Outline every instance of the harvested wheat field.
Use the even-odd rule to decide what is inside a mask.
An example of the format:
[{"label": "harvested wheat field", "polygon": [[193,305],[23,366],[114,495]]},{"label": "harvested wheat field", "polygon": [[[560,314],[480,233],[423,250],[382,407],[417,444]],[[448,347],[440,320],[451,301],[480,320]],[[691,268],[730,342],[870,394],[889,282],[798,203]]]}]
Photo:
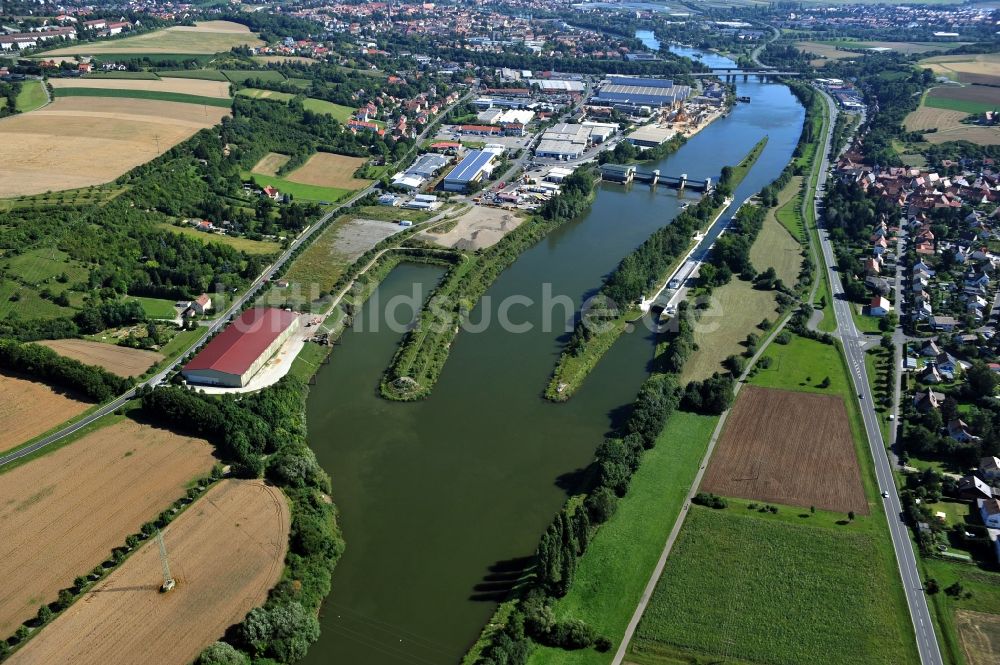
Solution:
[{"label": "harvested wheat field", "polygon": [[0,452],[8,450],[35,437],[64,422],[82,413],[93,405],[91,403],[75,399],[64,392],[56,390],[45,384],[7,374],[0,373]]},{"label": "harvested wheat field", "polygon": [[263,156],[252,169],[252,173],[269,176],[275,176],[280,168],[290,160],[290,156],[279,153],[270,152]]},{"label": "harvested wheat field", "polygon": [[514,212],[486,206],[474,206],[465,213],[458,217],[454,227],[441,234],[430,232],[421,234],[421,238],[444,247],[473,251],[491,246],[515,229],[524,221],[524,217]]},{"label": "harvested wheat field", "polygon": [[126,377],[138,376],[163,359],[163,355],[152,351],[136,349],[80,339],[62,339],[58,340],[47,340],[38,342],[62,355],[89,365],[95,365],[119,376]]},{"label": "harvested wheat field", "polygon": [[1000,661],[1000,615],[990,614],[966,610],[956,610],[956,622],[959,632],[963,650],[969,665],[991,665]]},{"label": "harvested wheat field", "polygon": [[280,490],[255,480],[223,480],[183,513],[165,531],[164,538],[177,587],[167,595],[158,592],[162,579],[157,542],[150,540],[111,575],[72,606],[8,661],[12,664],[72,662],[77,665],[119,665],[154,662],[160,665],[186,665],[193,662],[202,649],[221,637],[229,626],[243,619],[249,610],[262,604],[282,573],[290,521],[288,504]]},{"label": "harvested wheat field", "polygon": [[78,44],[45,52],[38,57],[47,58],[51,56],[110,53],[186,54],[210,54],[227,51],[234,47],[241,46],[259,47],[264,44],[245,25],[226,21],[204,21],[192,26],[173,26],[166,29],[120,39]]},{"label": "harvested wheat field", "polygon": [[295,170],[285,178],[290,181],[295,183],[342,189],[355,190],[364,188],[371,184],[370,180],[359,179],[354,177],[355,171],[366,163],[367,159],[360,157],[352,157],[322,152],[318,152],[311,156],[304,165]]},{"label": "harvested wheat field", "polygon": [[805,507],[812,506],[839,512],[870,513],[862,484],[846,407],[841,397],[746,386],[740,393],[702,482],[702,489],[717,494]]},{"label": "harvested wheat field", "polygon": [[186,94],[207,97],[226,99],[230,97],[228,82],[197,79],[177,78],[164,78],[156,80],[133,79],[95,78],[55,78],[48,81],[57,91],[61,88],[86,88],[114,90],[145,91]]},{"label": "harvested wheat field", "polygon": [[[72,585],[74,578],[86,573],[110,556],[112,548],[122,545],[127,537],[185,493],[187,482],[208,472],[214,463],[211,446],[205,441],[127,420],[95,431],[70,444],[0,475],[0,564],[0,635],[12,634],[21,622],[35,615],[40,603],[54,601],[59,589]],[[43,660],[37,662],[70,662],[69,660]]]},{"label": "harvested wheat field", "polygon": [[0,119],[0,198],[99,185],[114,179],[193,135],[198,130],[215,125],[230,111],[226,108],[144,99],[68,97],[58,99],[40,110]]},{"label": "harvested wheat field", "polygon": [[969,115],[965,112],[953,110],[929,107],[921,105],[918,109],[907,115],[904,121],[904,128],[908,131],[927,131],[935,128],[937,130],[924,134],[923,139],[931,143],[938,144],[950,141],[964,140],[983,145],[1000,145],[1000,128],[974,125],[970,124],[964,124],[960,121]]},{"label": "harvested wheat field", "polygon": [[918,65],[929,68],[936,74],[964,82],[974,82],[976,79],[965,79],[963,75],[986,77],[997,77],[1000,73],[1000,53],[986,53],[980,54],[945,55],[927,58],[919,61]]}]

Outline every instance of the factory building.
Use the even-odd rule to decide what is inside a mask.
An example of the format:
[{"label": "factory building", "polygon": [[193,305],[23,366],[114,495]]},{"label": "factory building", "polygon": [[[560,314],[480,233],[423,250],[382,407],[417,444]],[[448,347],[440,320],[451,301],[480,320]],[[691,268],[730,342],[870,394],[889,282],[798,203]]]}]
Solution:
[{"label": "factory building", "polygon": [[561,123],[552,127],[544,132],[535,151],[535,155],[540,158],[549,158],[565,160],[580,158],[591,143],[591,128],[580,124]]},{"label": "factory building", "polygon": [[393,175],[392,185],[407,190],[417,190],[430,180],[452,160],[448,157],[437,153],[427,153],[419,156],[415,162],[406,171]]},{"label": "factory building", "polygon": [[459,164],[445,177],[443,186],[445,191],[462,192],[467,190],[472,184],[480,181],[492,171],[496,154],[489,151],[471,150]]},{"label": "factory building", "polygon": [[666,106],[674,106],[687,99],[691,91],[689,86],[675,85],[673,80],[635,77],[609,76],[601,84],[596,95],[590,100],[593,104],[610,106],[615,109],[632,111],[647,107],[654,109]]},{"label": "factory building", "polygon": [[233,387],[244,387],[300,326],[298,316],[293,312],[272,308],[252,308],[247,310],[221,333],[210,341],[181,371],[185,379],[193,384]]}]

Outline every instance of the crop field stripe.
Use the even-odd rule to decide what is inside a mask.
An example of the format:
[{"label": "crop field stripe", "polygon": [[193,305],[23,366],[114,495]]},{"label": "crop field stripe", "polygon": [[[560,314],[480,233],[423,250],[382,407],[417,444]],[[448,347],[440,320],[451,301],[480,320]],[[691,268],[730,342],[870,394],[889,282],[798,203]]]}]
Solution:
[{"label": "crop field stripe", "polygon": [[105,97],[143,99],[205,105],[223,108],[228,108],[232,106],[232,100],[179,93],[142,90],[133,90],[90,88],[55,88],[55,97]]}]

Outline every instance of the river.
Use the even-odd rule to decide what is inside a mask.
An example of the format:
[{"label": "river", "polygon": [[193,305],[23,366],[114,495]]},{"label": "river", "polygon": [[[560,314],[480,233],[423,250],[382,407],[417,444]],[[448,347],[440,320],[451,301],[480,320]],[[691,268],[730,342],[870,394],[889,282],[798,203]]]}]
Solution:
[{"label": "river", "polygon": [[[603,436],[621,421],[648,371],[654,337],[642,327],[618,340],[573,399],[557,406],[540,398],[562,344],[563,330],[543,330],[543,289],[579,305],[628,252],[678,213],[678,196],[665,190],[602,184],[589,214],[558,229],[522,255],[497,280],[472,313],[470,321],[481,322],[488,311],[494,319],[479,332],[461,332],[431,398],[417,403],[392,403],[377,397],[377,384],[403,333],[384,324],[387,302],[416,293],[416,302],[395,309],[396,318],[406,321],[443,273],[438,267],[404,264],[389,274],[319,373],[308,402],[309,440],[324,468],[330,473],[347,547],[334,575],[334,588],[322,611],[322,636],[303,662],[309,665],[349,663],[360,665],[444,664],[457,662],[493,612],[513,569],[531,555],[544,528],[578,483],[578,471],[587,466]],[[699,133],[676,153],[653,166],[666,174],[717,180],[722,166],[737,163],[764,134],[770,137],[767,147],[734,196],[739,202],[775,178],[789,160],[800,132],[804,111],[786,87],[752,81],[738,86],[753,99]],[[534,324],[529,332],[508,331],[496,323],[497,305],[512,296],[528,296],[535,304],[512,307],[511,320]],[[558,324],[573,314],[557,306],[554,319]]]}]

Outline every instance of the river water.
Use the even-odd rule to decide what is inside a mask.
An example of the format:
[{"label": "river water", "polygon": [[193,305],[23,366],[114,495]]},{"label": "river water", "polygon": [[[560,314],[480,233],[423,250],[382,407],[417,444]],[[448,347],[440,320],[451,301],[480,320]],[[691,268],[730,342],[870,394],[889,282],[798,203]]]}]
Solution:
[{"label": "river water", "polygon": [[[392,403],[377,397],[377,384],[403,333],[386,324],[387,309],[400,321],[407,321],[443,273],[438,267],[404,264],[389,274],[319,373],[308,402],[309,440],[324,468],[331,474],[347,548],[334,574],[333,591],[322,609],[322,636],[303,662],[309,665],[350,663],[354,665],[448,664],[458,661],[492,613],[516,567],[532,554],[540,535],[567,496],[579,486],[579,471],[588,465],[601,438],[621,421],[649,369],[654,335],[642,327],[618,340],[570,402],[556,405],[540,398],[564,339],[565,320],[627,253],[678,213],[679,198],[668,190],[602,184],[591,210],[581,219],[563,226],[520,256],[496,281],[469,319],[483,324],[481,332],[461,331],[431,398],[417,403]],[[786,87],[754,82],[740,83],[740,92],[753,98],[688,141],[678,152],[653,166],[665,174],[717,180],[722,166],[737,163],[764,134],[770,143],[734,196],[739,202],[775,178],[789,160],[801,128],[804,111]],[[514,296],[531,298],[533,305],[514,303],[509,319],[532,324],[529,332],[514,332],[497,323],[499,304]],[[573,306],[543,307],[546,296],[569,301]],[[545,326],[545,311],[553,312],[551,326]]]}]

